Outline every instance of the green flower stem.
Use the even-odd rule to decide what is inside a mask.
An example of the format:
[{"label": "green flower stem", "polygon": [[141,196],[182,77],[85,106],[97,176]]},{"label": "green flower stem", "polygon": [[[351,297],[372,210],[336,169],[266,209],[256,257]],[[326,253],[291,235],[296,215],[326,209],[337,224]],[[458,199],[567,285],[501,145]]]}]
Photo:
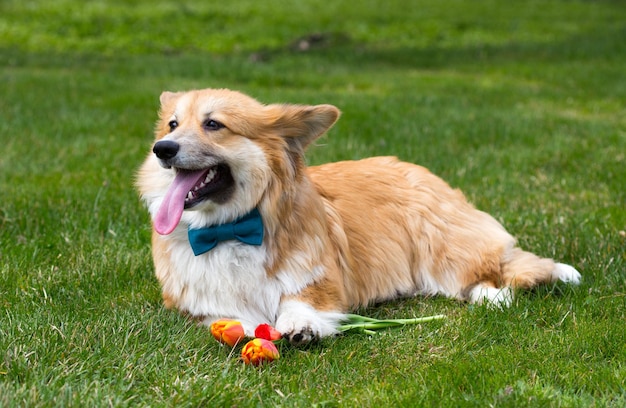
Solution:
[{"label": "green flower stem", "polygon": [[383,320],[352,314],[348,314],[345,321],[346,323],[338,327],[338,332],[345,332],[353,330],[364,332],[368,334],[374,334],[372,331],[390,327],[397,327],[406,325],[423,323],[438,320],[445,319],[446,315],[437,315],[425,317],[408,319],[387,319]]}]

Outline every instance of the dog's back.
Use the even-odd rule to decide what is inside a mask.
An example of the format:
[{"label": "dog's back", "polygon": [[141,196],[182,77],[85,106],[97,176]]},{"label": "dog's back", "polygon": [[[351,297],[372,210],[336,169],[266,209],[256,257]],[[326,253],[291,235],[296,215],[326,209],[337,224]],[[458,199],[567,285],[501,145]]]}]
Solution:
[{"label": "dog's back", "polygon": [[[425,295],[441,294],[467,300],[482,300],[476,297],[481,295],[498,302],[508,302],[511,295],[500,290],[509,286],[526,288],[555,279],[553,271],[557,268],[552,260],[538,257],[515,247],[515,239],[490,215],[474,208],[462,194],[423,167],[400,161],[392,157],[378,157],[363,160],[333,163],[309,168],[309,174],[326,205],[331,232],[343,258],[346,296],[353,306],[365,305],[371,302],[419,293]],[[493,287],[495,299],[491,299],[487,291]]]}]

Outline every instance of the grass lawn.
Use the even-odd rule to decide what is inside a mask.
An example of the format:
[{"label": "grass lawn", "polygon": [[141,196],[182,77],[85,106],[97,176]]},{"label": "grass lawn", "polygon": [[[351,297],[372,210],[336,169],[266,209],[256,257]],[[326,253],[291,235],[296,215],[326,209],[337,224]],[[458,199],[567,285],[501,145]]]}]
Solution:
[{"label": "grass lawn", "polygon": [[[372,406],[565,406],[625,406],[626,400],[626,9],[620,1],[372,0],[322,2],[318,0],[284,1],[233,0],[227,3],[150,1],[2,0],[0,10],[0,406]],[[559,284],[520,294],[508,310],[489,310],[439,298],[417,298],[374,306],[358,312],[383,319],[446,314],[447,320],[374,334],[330,338],[303,350],[283,346],[281,360],[260,370],[245,365],[210,337],[209,331],[162,307],[149,252],[149,219],[133,188],[134,174],[150,147],[160,91],[224,86],[241,90],[265,102],[332,103],[344,112],[337,126],[307,154],[310,164],[391,154],[428,167],[465,193],[475,205],[499,218],[525,249],[574,265],[584,276],[577,288]]]}]

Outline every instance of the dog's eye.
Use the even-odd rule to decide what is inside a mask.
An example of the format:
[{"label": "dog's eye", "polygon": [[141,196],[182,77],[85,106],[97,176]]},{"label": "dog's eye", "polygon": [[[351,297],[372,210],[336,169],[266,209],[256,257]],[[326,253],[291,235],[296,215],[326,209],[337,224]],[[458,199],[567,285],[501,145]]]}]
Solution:
[{"label": "dog's eye", "polygon": [[203,126],[205,129],[213,131],[221,129],[225,127],[222,123],[216,121],[211,119],[207,119],[203,124]]},{"label": "dog's eye", "polygon": [[175,130],[178,126],[178,122],[176,120],[172,120],[168,123],[170,130],[170,132]]}]

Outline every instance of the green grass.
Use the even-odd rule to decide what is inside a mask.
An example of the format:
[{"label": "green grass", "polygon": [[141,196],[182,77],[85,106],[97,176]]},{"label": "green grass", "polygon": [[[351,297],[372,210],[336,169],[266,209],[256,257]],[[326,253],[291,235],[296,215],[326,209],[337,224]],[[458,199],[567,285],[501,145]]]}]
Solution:
[{"label": "green grass", "polygon": [[[620,1],[335,1],[247,1],[215,2],[6,0],[0,3],[0,302],[0,406],[523,406],[624,406],[626,402],[626,78],[626,9]],[[428,167],[460,189],[478,206],[500,219],[526,249],[576,266],[584,276],[580,288],[557,285],[519,294],[510,310],[492,311],[443,299],[413,299],[379,305],[360,312],[376,317],[397,318],[446,313],[447,321],[384,332],[372,337],[353,335],[324,341],[305,349],[283,348],[280,361],[262,369],[246,367],[210,337],[208,331],[163,308],[149,253],[149,220],[133,188],[134,174],[150,146],[160,91],[223,86],[241,90],[266,102],[331,103],[343,109],[341,122],[307,154],[311,164],[376,155],[394,155]],[[322,33],[305,51],[298,45],[316,33]]]}]

